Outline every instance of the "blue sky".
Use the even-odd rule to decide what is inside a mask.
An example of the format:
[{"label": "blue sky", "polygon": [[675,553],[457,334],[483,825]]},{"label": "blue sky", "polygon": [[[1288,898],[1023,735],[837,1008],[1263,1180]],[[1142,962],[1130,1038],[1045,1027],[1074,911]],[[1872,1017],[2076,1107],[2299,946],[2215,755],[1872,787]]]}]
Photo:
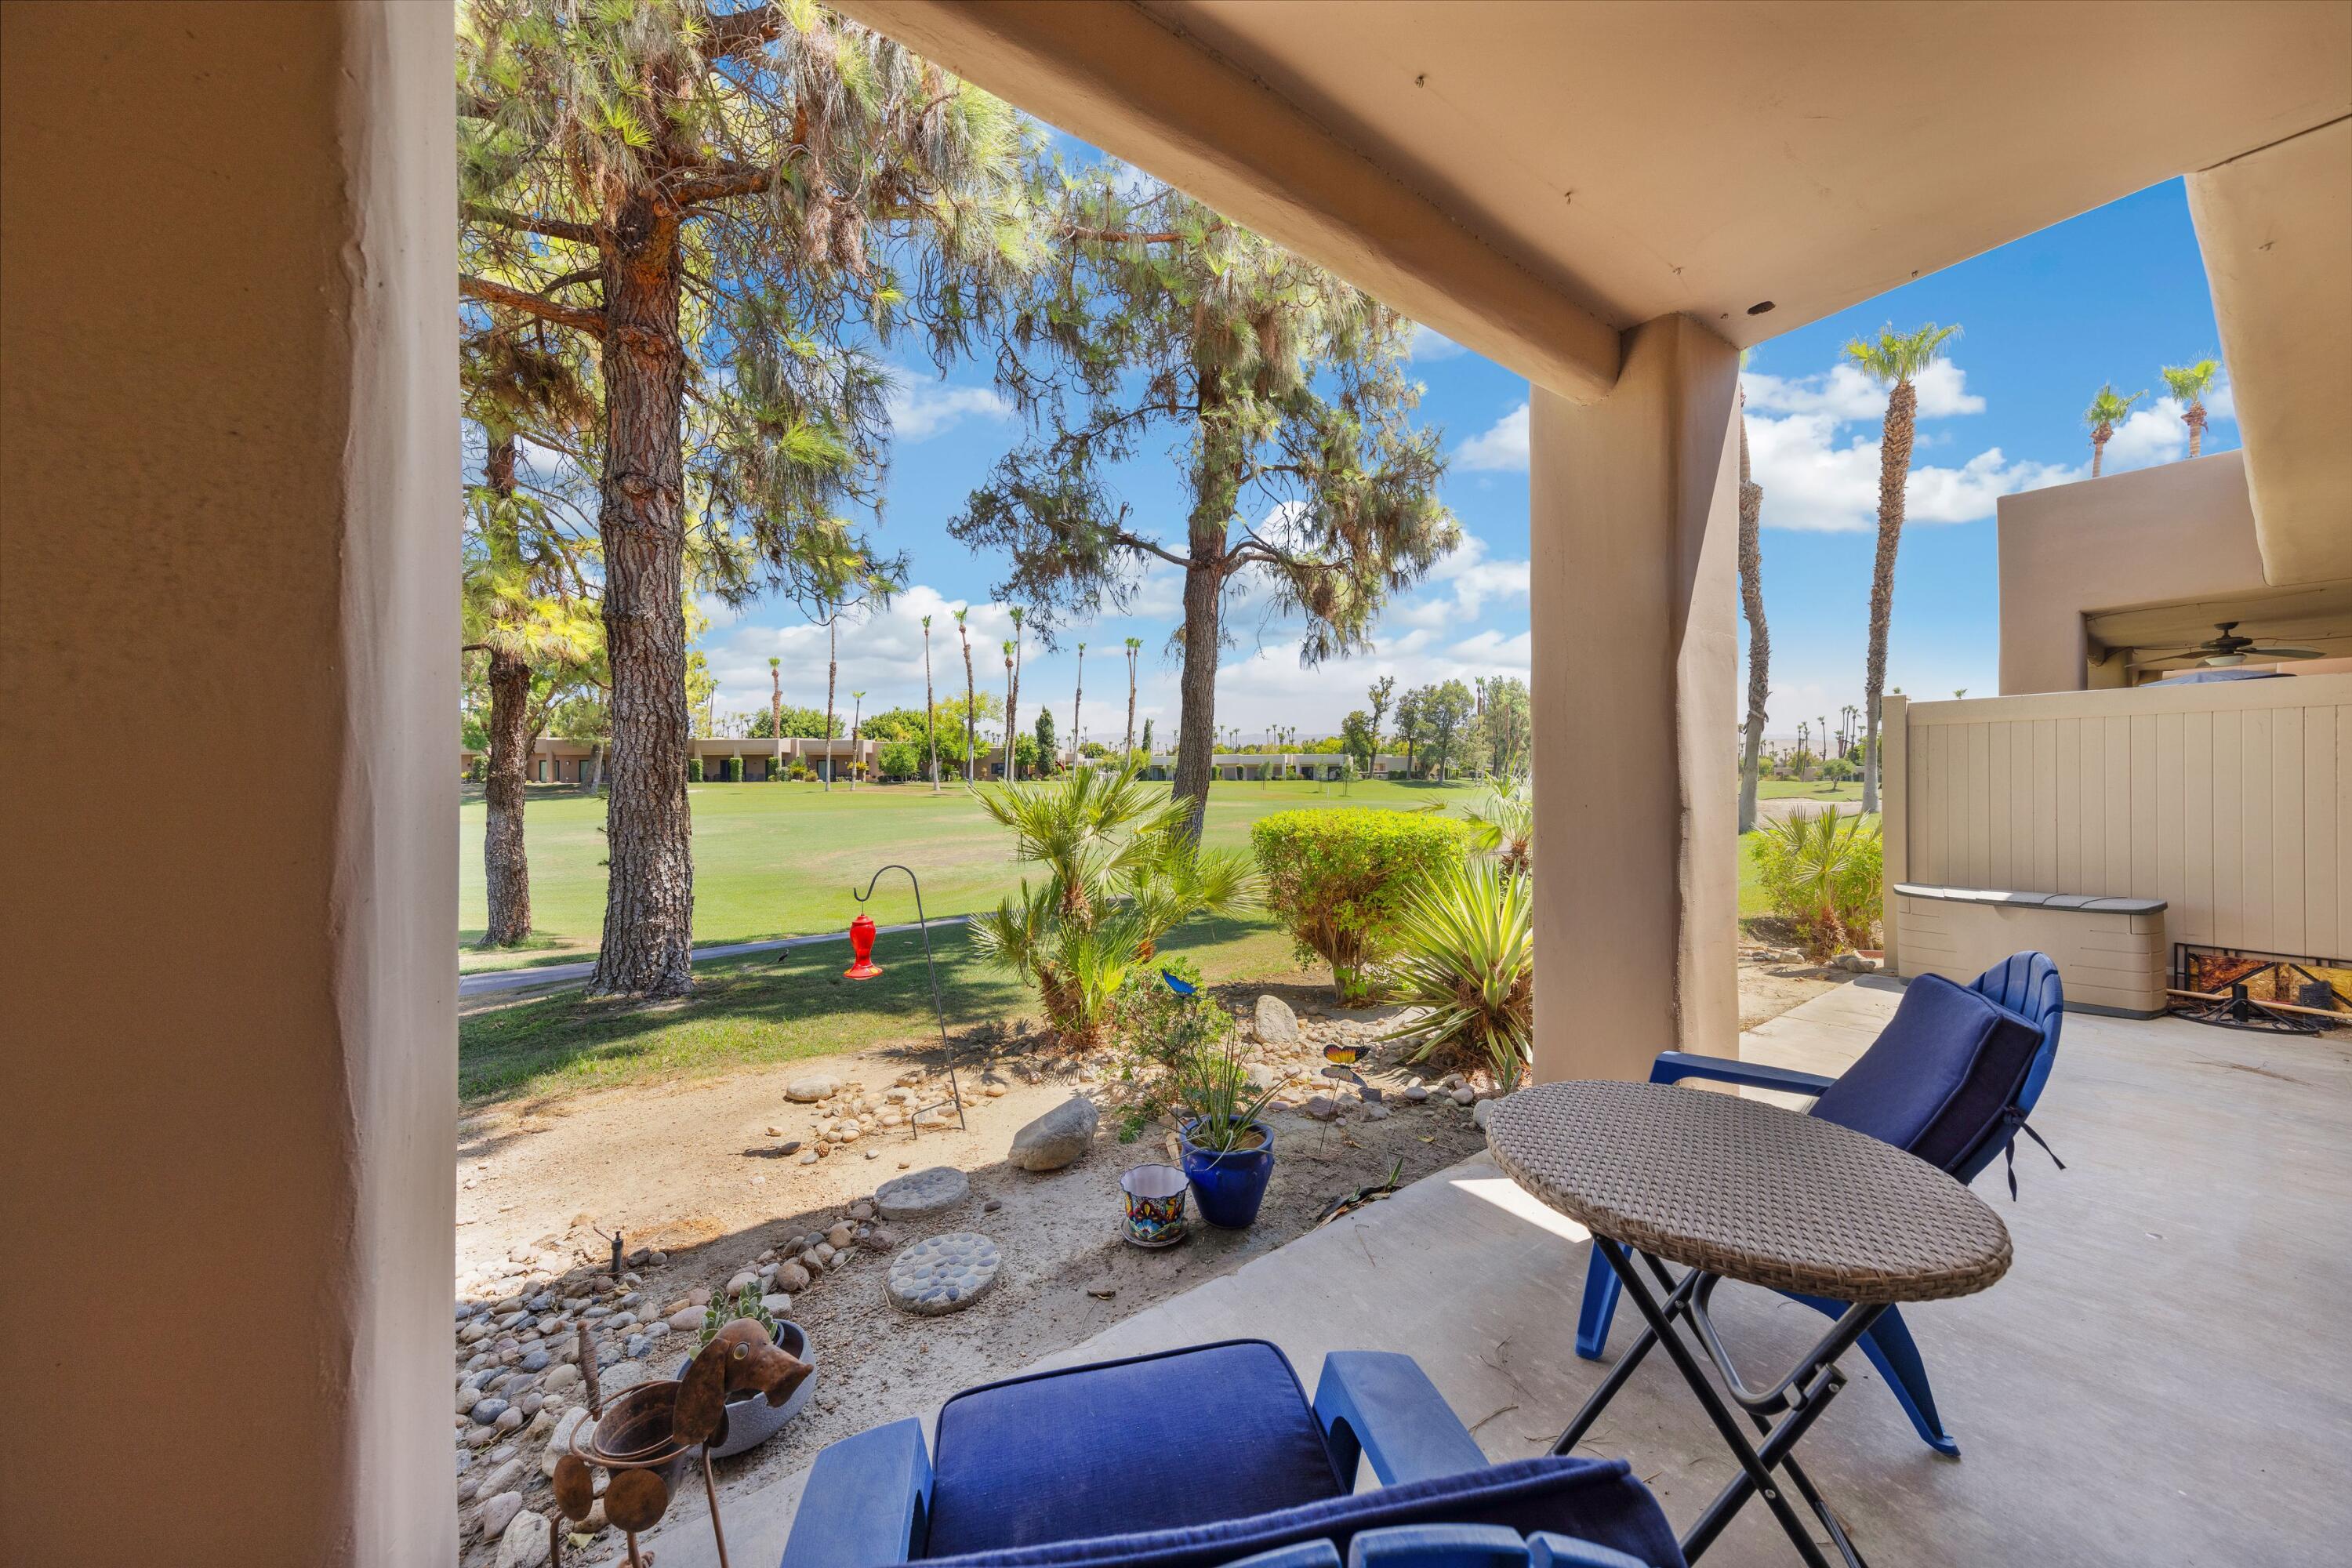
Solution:
[{"label": "blue sky", "polygon": [[[2181,184],[2174,180],[1759,345],[1747,378],[1752,464],[1764,490],[1763,574],[1774,653],[1770,733],[1793,736],[1797,724],[1861,701],[1884,393],[1837,369],[1842,343],[1886,324],[1961,323],[1948,365],[1925,379],[1893,622],[1888,683],[1917,695],[1997,689],[1995,499],[2001,493],[2087,477],[2090,453],[2080,414],[2102,382],[2152,394],[2108,447],[2110,472],[2182,457],[2187,435],[2161,391],[2158,366],[2219,353],[2212,306]],[[1246,589],[1228,607],[1236,645],[1221,665],[1217,721],[1254,731],[1276,723],[1328,734],[1382,674],[1406,688],[1433,679],[1528,672],[1527,382],[1481,357],[1424,334],[1412,367],[1426,387],[1422,416],[1443,428],[1454,459],[1443,493],[1465,533],[1464,550],[1384,616],[1373,653],[1301,670],[1294,629],[1270,623]],[[896,405],[896,443],[882,540],[911,558],[910,586],[889,609],[842,630],[843,692],[863,688],[867,710],[921,700],[921,615],[932,614],[935,670],[942,694],[963,680],[950,609],[969,605],[981,683],[1001,689],[1005,608],[989,597],[1006,563],[971,554],[947,536],[945,523],[1021,432],[975,364],[936,378],[927,366],[908,369]],[[1023,710],[1051,700],[1066,734],[1078,639],[1088,643],[1085,727],[1090,738],[1112,739],[1126,720],[1122,638],[1144,639],[1139,711],[1167,735],[1176,718],[1176,662],[1166,645],[1179,617],[1176,574],[1166,568],[1142,578],[1130,612],[1066,631],[1056,653],[1030,645],[1024,662]],[[719,680],[720,713],[765,708],[770,655],[783,657],[788,702],[824,703],[824,636],[791,606],[766,601],[731,617],[719,605],[702,645]],[[1134,464],[1126,493],[1147,527],[1175,527],[1185,504],[1171,465]],[[2238,444],[2227,393],[2210,400],[2209,452]]]}]

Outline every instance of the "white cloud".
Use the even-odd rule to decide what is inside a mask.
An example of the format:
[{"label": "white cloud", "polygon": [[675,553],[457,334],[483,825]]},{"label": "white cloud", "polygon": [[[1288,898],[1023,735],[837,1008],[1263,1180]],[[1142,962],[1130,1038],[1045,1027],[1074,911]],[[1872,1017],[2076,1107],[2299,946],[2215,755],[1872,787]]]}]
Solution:
[{"label": "white cloud", "polygon": [[1421,597],[1391,605],[1383,613],[1382,620],[1412,627],[1444,628],[1475,621],[1489,603],[1526,597],[1529,590],[1530,563],[1526,560],[1490,560],[1485,541],[1474,535],[1465,535],[1459,547],[1433,568],[1429,580],[1437,586]]},{"label": "white cloud", "polygon": [[[1769,527],[1818,531],[1865,531],[1875,527],[1881,446],[1873,434],[1841,437],[1842,419],[1824,412],[1775,417],[1750,413],[1748,427],[1753,477],[1763,489],[1763,522]],[[1914,466],[1907,485],[1906,521],[1916,523],[1959,523],[1992,516],[1999,496],[2083,478],[2088,467],[2010,461],[1999,447],[1990,447],[1956,467]]]},{"label": "white cloud", "polygon": [[1268,646],[1244,657],[1227,657],[1219,671],[1217,722],[1237,725],[1246,733],[1269,723],[1296,724],[1307,736],[1335,732],[1348,710],[1366,706],[1365,689],[1383,676],[1393,677],[1400,691],[1437,681],[1500,676],[1528,679],[1531,663],[1531,633],[1508,636],[1490,629],[1441,647],[1433,632],[1423,627],[1385,645],[1377,653],[1304,669],[1299,666],[1296,646]]},{"label": "white cloud", "polygon": [[1435,363],[1452,359],[1467,353],[1464,346],[1431,328],[1415,323],[1410,353],[1411,359],[1417,363]]},{"label": "white cloud", "polygon": [[1528,472],[1529,465],[1529,405],[1524,401],[1486,431],[1462,443],[1454,453],[1455,464],[1468,470]]},{"label": "white cloud", "polygon": [[[1840,363],[1826,373],[1790,379],[1753,372],[1740,377],[1748,406],[1753,412],[1827,416],[1841,421],[1882,418],[1887,406],[1888,391],[1851,363]],[[1965,371],[1949,360],[1937,360],[1915,380],[1920,417],[1937,417],[1981,413],[1987,405],[1982,397],[1965,391]]]},{"label": "white cloud", "polygon": [[905,443],[921,442],[954,427],[968,416],[1009,421],[1014,415],[1010,402],[995,389],[895,379],[885,402],[896,437]]}]

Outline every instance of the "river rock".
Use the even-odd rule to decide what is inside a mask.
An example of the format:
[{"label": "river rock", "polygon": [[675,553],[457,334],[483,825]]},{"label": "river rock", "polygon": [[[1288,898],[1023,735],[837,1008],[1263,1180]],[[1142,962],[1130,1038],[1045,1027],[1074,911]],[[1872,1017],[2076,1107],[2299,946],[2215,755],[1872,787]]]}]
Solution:
[{"label": "river rock", "polygon": [[1339,1115],[1341,1108],[1339,1101],[1330,1097],[1318,1094],[1309,1098],[1302,1108],[1305,1114],[1318,1121],[1333,1121]]},{"label": "river rock", "polygon": [[495,1568],[532,1568],[546,1559],[549,1550],[548,1524],[545,1518],[529,1510],[516,1513],[500,1538]]},{"label": "river rock", "polygon": [[478,1515],[485,1537],[499,1538],[521,1510],[523,1499],[520,1491],[509,1490],[497,1494],[481,1504]]},{"label": "river rock", "polygon": [[968,1174],[952,1167],[940,1166],[919,1170],[883,1184],[876,1194],[880,1214],[887,1219],[912,1219],[937,1214],[966,1202],[971,1193]]},{"label": "river rock", "polygon": [[558,1420],[549,1438],[548,1446],[540,1466],[543,1475],[552,1478],[558,1458],[570,1450],[574,1436],[583,1422],[588,1420],[588,1413],[583,1405],[568,1410]]},{"label": "river rock", "polygon": [[840,1089],[840,1080],[832,1075],[814,1074],[791,1079],[785,1086],[785,1094],[790,1100],[802,1103],[815,1103],[831,1098]]},{"label": "river rock", "polygon": [[952,1312],[971,1304],[992,1287],[1001,1266],[1001,1254],[992,1239],[973,1232],[951,1232],[922,1239],[903,1249],[892,1259],[886,1291],[892,1304],[914,1315],[931,1316]]},{"label": "river rock", "polygon": [[810,1271],[796,1262],[789,1262],[780,1266],[771,1281],[777,1290],[787,1293],[794,1292],[806,1289],[812,1279]]},{"label": "river rock", "polygon": [[[1020,1129],[1013,1141],[1007,1162],[1017,1167],[1037,1173],[1064,1168],[1083,1156],[1090,1147],[1098,1121],[1098,1111],[1092,1102],[1081,1096],[1070,1099]],[[903,1217],[890,1213],[887,1204],[883,1212],[890,1217]]]},{"label": "river rock", "polygon": [[1261,1043],[1276,1046],[1289,1046],[1298,1044],[1300,1037],[1298,1020],[1293,1009],[1280,998],[1270,994],[1261,994],[1255,1001],[1253,1021],[1255,1036]]},{"label": "river rock", "polygon": [[1482,1130],[1487,1127],[1493,1109],[1496,1101],[1491,1099],[1483,1099],[1476,1101],[1473,1108],[1473,1120],[1475,1124]]}]

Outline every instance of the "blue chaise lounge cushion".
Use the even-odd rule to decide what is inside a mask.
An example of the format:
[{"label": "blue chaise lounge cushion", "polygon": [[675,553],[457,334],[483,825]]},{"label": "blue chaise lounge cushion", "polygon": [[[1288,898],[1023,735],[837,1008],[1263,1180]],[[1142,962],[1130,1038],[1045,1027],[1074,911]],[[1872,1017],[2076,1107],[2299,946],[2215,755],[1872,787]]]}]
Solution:
[{"label": "blue chaise lounge cushion", "polygon": [[1236,1341],[1024,1376],[959,1393],[940,1411],[933,1447],[935,1474],[927,1557],[997,1551],[1086,1537],[1186,1528],[1340,1497],[1353,1480],[1339,1477],[1310,1405],[1284,1353],[1265,1341]]},{"label": "blue chaise lounge cushion", "polygon": [[[1269,1512],[1183,1526],[1055,1541],[1008,1550],[975,1550],[930,1561],[926,1568],[1209,1568],[1298,1542],[1328,1539],[1343,1558],[1356,1533],[1391,1526],[1420,1523],[1501,1524],[1525,1534],[1543,1531],[1616,1549],[1654,1568],[1687,1568],[1673,1531],[1656,1502],[1622,1460],[1544,1457],[1319,1500]],[[1134,1479],[1136,1488],[1228,1497],[1244,1477],[1186,1461],[1179,1448]]]},{"label": "blue chaise lounge cushion", "polygon": [[1948,1171],[1980,1144],[2015,1100],[2043,1037],[2040,1027],[1979,994],[1936,975],[1912,979],[1893,1018],[1866,1052],[1818,1099],[1811,1113],[1878,1138]]}]

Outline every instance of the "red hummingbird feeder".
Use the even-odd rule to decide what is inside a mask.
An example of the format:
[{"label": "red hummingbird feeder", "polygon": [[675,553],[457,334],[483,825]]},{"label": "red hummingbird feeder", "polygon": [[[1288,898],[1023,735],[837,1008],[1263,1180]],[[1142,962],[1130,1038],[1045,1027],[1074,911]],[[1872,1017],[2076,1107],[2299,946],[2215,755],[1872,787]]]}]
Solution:
[{"label": "red hummingbird feeder", "polygon": [[849,980],[865,980],[874,978],[883,973],[882,968],[872,962],[871,955],[877,931],[876,924],[868,916],[861,912],[855,918],[848,931],[855,960],[853,965],[844,973]]}]

